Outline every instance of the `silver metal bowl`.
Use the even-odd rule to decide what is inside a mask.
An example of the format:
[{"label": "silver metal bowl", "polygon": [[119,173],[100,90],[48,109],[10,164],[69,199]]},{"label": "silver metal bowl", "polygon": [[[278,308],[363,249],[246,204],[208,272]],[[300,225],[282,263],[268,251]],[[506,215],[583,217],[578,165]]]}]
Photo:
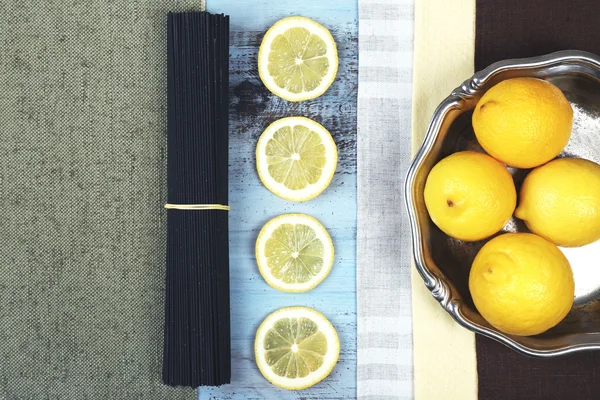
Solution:
[{"label": "silver metal bowl", "polygon": [[[550,81],[563,91],[573,107],[574,115],[573,133],[570,142],[560,156],[581,157],[600,163],[600,57],[582,51],[562,51],[539,57],[501,61],[477,73],[450,94],[437,108],[430,123],[423,143],[411,165],[407,176],[405,192],[412,233],[413,252],[417,270],[434,297],[447,312],[463,327],[496,340],[521,353],[533,356],[550,357],[585,350],[600,349],[600,242],[579,248],[562,249],[573,267],[575,282],[575,299],[573,309],[559,325],[540,335],[526,337],[509,335],[499,331],[484,320],[474,306],[468,288],[468,278],[471,264],[477,252],[486,241],[467,243],[448,237],[437,228],[428,216],[423,197],[425,181],[432,167],[441,159],[454,152],[469,149],[483,152],[475,138],[471,124],[472,110],[485,91],[502,80],[517,77],[535,77]],[[504,228],[503,232],[528,231],[522,221],[513,218]],[[510,169],[518,189],[529,170]]]}]

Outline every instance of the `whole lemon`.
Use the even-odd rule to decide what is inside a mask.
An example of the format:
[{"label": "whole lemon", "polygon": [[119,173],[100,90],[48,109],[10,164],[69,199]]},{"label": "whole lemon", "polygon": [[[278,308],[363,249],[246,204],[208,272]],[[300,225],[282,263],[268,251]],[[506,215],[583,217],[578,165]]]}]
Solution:
[{"label": "whole lemon", "polygon": [[588,160],[571,158],[561,158],[552,161],[531,171],[525,179],[521,188],[519,205],[515,212],[516,217],[523,220],[531,231],[549,240],[559,246],[574,247],[585,245],[600,239],[600,165]]},{"label": "whole lemon", "polygon": [[443,159],[433,167],[427,178],[424,191],[424,198],[427,209],[432,220],[443,232],[452,237],[466,241],[477,241],[488,237],[502,229],[511,217],[516,204],[516,191],[513,180],[506,167],[488,155],[471,151],[463,151],[451,155]]},{"label": "whole lemon", "polygon": [[494,86],[486,92],[476,105],[472,118],[473,127],[478,141],[485,151],[495,158],[510,166],[521,168],[532,168],[547,162],[554,158],[564,149],[570,138],[573,118],[573,111],[568,101],[560,89],[546,81],[533,78],[516,78],[503,81]]},{"label": "whole lemon", "polygon": [[533,335],[541,333],[557,325],[568,313],[572,306],[574,298],[574,282],[570,264],[558,247],[537,235],[526,233],[507,233],[494,238],[484,245],[477,255],[472,265],[469,278],[469,288],[476,308],[489,323],[503,332],[515,335]]}]

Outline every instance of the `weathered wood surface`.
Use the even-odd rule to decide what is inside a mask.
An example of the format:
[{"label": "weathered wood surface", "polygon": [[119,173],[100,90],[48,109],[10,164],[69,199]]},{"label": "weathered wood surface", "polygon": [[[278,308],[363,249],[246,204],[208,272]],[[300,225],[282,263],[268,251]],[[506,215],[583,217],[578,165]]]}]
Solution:
[{"label": "weathered wood surface", "polygon": [[[348,0],[260,1],[238,0],[207,0],[207,9],[212,12],[223,12],[231,15],[231,64],[230,69],[231,107],[230,130],[230,230],[232,354],[232,384],[217,388],[200,388],[199,399],[239,400],[264,399],[352,399],[356,397],[356,290],[355,286],[356,206],[356,110],[357,82],[357,2]],[[339,363],[327,379],[311,388],[295,393],[276,388],[264,379],[255,364],[253,347],[256,328],[269,313],[283,306],[304,305],[317,309],[329,318],[338,331],[342,345]],[[303,204],[291,203],[278,198],[261,185],[255,170],[254,155],[256,142],[263,129],[276,119],[296,115],[308,116],[323,124],[332,134],[340,151],[338,169],[330,187],[317,198]],[[327,93],[317,99],[300,103],[289,103],[273,95],[262,85],[257,72],[257,52],[264,32],[277,20],[288,15],[303,15],[314,19],[330,29],[337,43],[340,60],[337,79]],[[288,212],[302,212],[314,216],[324,224],[332,236],[336,250],[336,260],[330,276],[316,288],[305,294],[282,293],[268,286],[259,274],[254,258],[254,244],[260,228],[272,217]]]}]

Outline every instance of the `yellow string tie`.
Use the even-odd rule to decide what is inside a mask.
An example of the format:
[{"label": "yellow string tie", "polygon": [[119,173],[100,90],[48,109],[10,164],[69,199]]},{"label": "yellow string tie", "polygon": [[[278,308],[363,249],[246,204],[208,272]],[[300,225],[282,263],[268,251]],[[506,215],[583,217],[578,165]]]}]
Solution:
[{"label": "yellow string tie", "polygon": [[164,209],[187,210],[222,210],[229,211],[231,207],[227,205],[215,204],[170,204],[168,203],[164,205]]}]

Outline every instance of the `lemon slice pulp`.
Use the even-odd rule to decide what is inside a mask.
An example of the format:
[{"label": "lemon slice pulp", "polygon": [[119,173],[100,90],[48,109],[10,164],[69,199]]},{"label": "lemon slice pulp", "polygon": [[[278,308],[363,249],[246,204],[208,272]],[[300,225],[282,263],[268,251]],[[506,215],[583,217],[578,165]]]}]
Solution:
[{"label": "lemon slice pulp", "polygon": [[255,355],[257,364],[264,377],[276,386],[290,390],[299,390],[312,386],[327,377],[337,362],[340,350],[339,338],[333,325],[320,313],[307,307],[290,307],[278,310],[268,316],[260,326],[256,334],[255,347]]},{"label": "lemon slice pulp", "polygon": [[302,101],[318,97],[326,91],[334,80],[337,73],[338,65],[337,47],[331,33],[325,27],[306,17],[295,16],[281,19],[268,30],[263,39],[258,53],[258,67],[260,78],[268,89],[277,96],[289,101]]},{"label": "lemon slice pulp", "polygon": [[256,258],[260,273],[268,284],[274,288],[286,292],[305,292],[315,287],[326,278],[332,268],[334,257],[334,247],[330,236],[322,224],[313,217],[303,214],[285,214],[270,220],[262,229],[256,242]]},{"label": "lemon slice pulp", "polygon": [[287,117],[273,122],[262,134],[258,142],[256,152],[256,165],[260,180],[271,192],[286,200],[303,202],[312,199],[321,193],[329,185],[337,167],[338,155],[337,148],[330,133],[319,123],[304,117]]}]

